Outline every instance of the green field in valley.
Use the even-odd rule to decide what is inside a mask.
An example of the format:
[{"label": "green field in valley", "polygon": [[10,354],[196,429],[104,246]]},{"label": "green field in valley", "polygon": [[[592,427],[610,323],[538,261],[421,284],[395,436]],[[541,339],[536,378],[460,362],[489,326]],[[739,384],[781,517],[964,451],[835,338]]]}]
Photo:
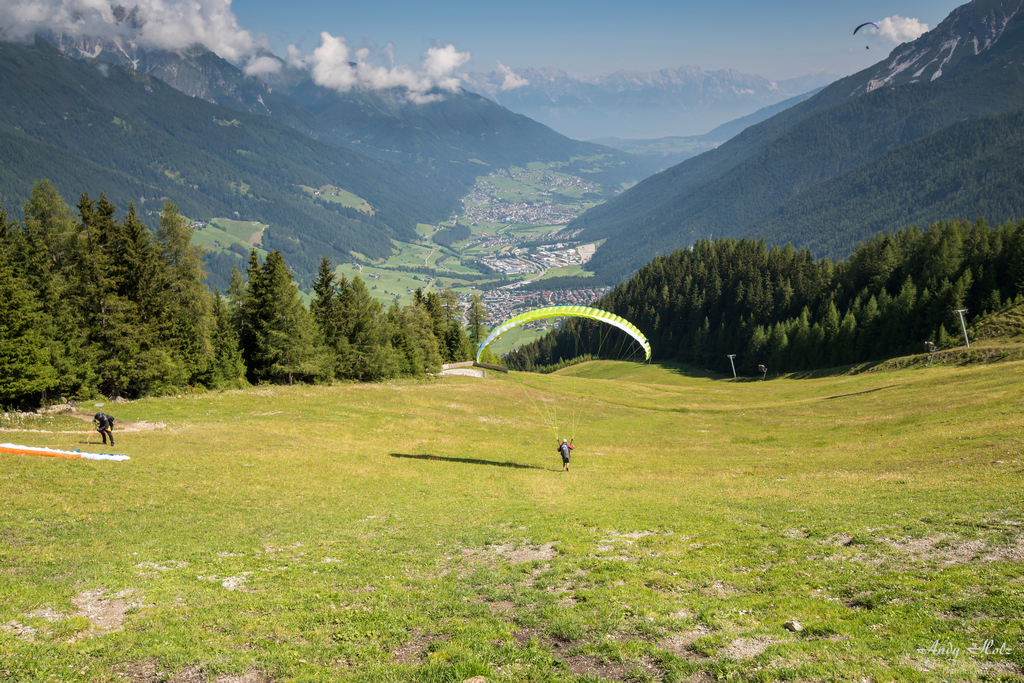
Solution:
[{"label": "green field in valley", "polygon": [[370,204],[364,199],[344,189],[331,185],[326,185],[319,188],[314,188],[302,185],[301,189],[311,197],[318,198],[326,202],[333,203],[337,203],[350,208],[354,208],[365,213],[372,215],[374,212]]},{"label": "green field in valley", "polygon": [[[46,418],[6,414],[3,440],[28,445],[103,450],[87,419],[99,408],[117,417],[117,450],[132,457],[123,463],[6,455],[0,485],[0,679],[15,681],[462,681],[479,675],[490,681],[879,681],[1020,680],[1024,670],[1024,513],[1020,494],[1024,459],[1024,362],[925,365],[916,360],[809,379],[734,380],[671,366],[595,362],[546,376],[514,374],[335,386],[275,386],[94,405]],[[562,473],[554,438],[576,438],[571,472]]]},{"label": "green field in valley", "polygon": [[504,333],[489,346],[490,351],[499,356],[501,356],[523,345],[536,340],[543,336],[556,327],[554,324],[547,324],[540,328],[532,327],[516,327]]},{"label": "green field in valley", "polygon": [[236,250],[246,254],[255,247],[261,256],[265,256],[266,252],[259,248],[262,242],[263,231],[269,226],[253,221],[240,221],[223,218],[215,218],[193,232],[192,244],[202,245],[206,250],[215,251],[229,250],[234,244]]}]

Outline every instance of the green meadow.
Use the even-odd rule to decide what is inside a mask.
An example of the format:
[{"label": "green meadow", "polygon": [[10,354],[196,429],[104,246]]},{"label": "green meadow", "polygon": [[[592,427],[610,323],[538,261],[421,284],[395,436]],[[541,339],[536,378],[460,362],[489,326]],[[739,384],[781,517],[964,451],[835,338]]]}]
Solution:
[{"label": "green meadow", "polygon": [[238,245],[246,253],[255,246],[262,257],[267,253],[258,248],[262,242],[263,233],[268,226],[254,221],[240,221],[223,218],[216,218],[211,220],[204,226],[193,233],[192,243],[202,245],[208,250],[223,250],[228,249],[233,245]]},{"label": "green meadow", "polygon": [[546,325],[540,328],[528,327],[520,327],[514,328],[503,334],[488,347],[490,351],[499,356],[503,355],[523,345],[537,340],[555,328],[555,325]]},{"label": "green meadow", "polygon": [[[283,386],[79,406],[76,414],[4,416],[2,440],[26,445],[104,450],[87,419],[99,409],[116,416],[117,451],[132,457],[121,463],[0,454],[0,681],[466,681],[775,681],[1019,681],[1024,673],[1024,508],[1021,493],[1024,453],[1024,362],[925,365],[919,359],[804,379],[737,380],[672,366],[593,362],[547,376],[496,373],[374,384]],[[562,473],[555,439],[574,437],[571,472]]]},{"label": "green meadow", "polygon": [[370,204],[364,199],[344,189],[331,185],[325,185],[317,188],[301,185],[299,187],[311,197],[319,197],[322,201],[332,203],[338,203],[346,207],[353,208],[368,214],[372,215],[374,211]]}]

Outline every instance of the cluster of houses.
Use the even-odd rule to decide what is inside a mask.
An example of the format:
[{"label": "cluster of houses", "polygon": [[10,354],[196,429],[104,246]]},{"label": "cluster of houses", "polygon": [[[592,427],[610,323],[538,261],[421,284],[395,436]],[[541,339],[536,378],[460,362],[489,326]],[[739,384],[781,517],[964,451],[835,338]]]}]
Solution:
[{"label": "cluster of houses", "polygon": [[511,202],[492,198],[485,204],[479,204],[465,203],[465,213],[468,218],[475,222],[483,221],[522,224],[536,224],[559,225],[568,223],[578,215],[579,207],[567,205],[529,202]]},{"label": "cluster of houses", "polygon": [[[489,326],[497,325],[522,312],[544,306],[553,305],[589,305],[601,298],[610,291],[611,287],[596,287],[592,288],[567,290],[523,291],[512,289],[497,289],[483,293],[482,299],[488,313],[486,323]],[[551,322],[540,321],[539,325],[543,326]]]},{"label": "cluster of houses", "polygon": [[[560,225],[568,223],[579,214],[581,206],[551,203],[549,191],[537,191],[519,201],[510,201],[499,197],[500,190],[491,182],[481,178],[474,186],[470,192],[463,200],[465,216],[475,222],[484,221],[523,224],[537,224]],[[559,176],[545,171],[538,179],[552,190],[563,188],[578,189],[584,193],[597,192],[601,189],[596,184],[574,176]],[[490,174],[490,177],[500,176],[521,179],[536,179],[536,172],[518,171],[510,175],[507,171],[500,170]]]},{"label": "cluster of houses", "polygon": [[491,268],[507,275],[512,275],[539,272],[546,269],[563,267],[585,263],[591,253],[584,254],[582,248],[578,248],[568,243],[558,243],[535,249],[531,254],[528,249],[504,249],[499,253],[483,257],[481,261]]}]

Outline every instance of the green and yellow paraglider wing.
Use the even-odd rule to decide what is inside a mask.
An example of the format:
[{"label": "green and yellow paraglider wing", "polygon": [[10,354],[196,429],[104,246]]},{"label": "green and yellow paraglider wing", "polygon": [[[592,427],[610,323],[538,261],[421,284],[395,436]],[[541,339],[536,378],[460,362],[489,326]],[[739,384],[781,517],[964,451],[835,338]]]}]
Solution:
[{"label": "green and yellow paraglider wing", "polygon": [[545,319],[564,317],[581,317],[603,322],[622,330],[638,342],[645,349],[645,360],[649,360],[651,355],[651,348],[645,336],[633,324],[621,317],[606,311],[592,307],[563,305],[543,307],[517,315],[495,328],[479,346],[476,360],[479,362],[484,350],[496,339],[509,330],[529,322]]}]

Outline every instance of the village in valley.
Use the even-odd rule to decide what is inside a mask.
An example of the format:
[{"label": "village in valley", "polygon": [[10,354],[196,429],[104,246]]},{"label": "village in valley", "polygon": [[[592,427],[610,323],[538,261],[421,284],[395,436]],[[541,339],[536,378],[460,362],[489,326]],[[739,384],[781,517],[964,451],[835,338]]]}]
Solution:
[{"label": "village in valley", "polygon": [[[575,176],[557,175],[546,170],[542,172],[523,170],[506,171],[501,169],[485,178],[479,179],[470,193],[463,200],[465,218],[475,223],[483,221],[529,224],[562,225],[574,220],[583,210],[582,201],[575,198],[598,193],[600,189],[597,184]],[[534,191],[523,189],[509,190],[507,180],[530,182]]]},{"label": "village in valley", "polygon": [[[610,291],[611,287],[594,287],[596,288],[559,290],[523,291],[516,289],[502,288],[483,293],[482,300],[487,309],[487,325],[491,327],[525,311],[545,306],[564,305],[590,305]],[[538,329],[544,329],[552,324],[552,321],[547,320],[528,324],[523,327]]]},{"label": "village in valley", "polygon": [[[579,228],[567,229],[566,225],[599,201],[600,186],[583,178],[559,172],[554,165],[532,164],[527,168],[502,169],[481,177],[462,201],[462,211],[437,225],[420,225],[420,243],[395,243],[398,250],[387,262],[373,263],[361,260],[339,266],[338,271],[350,277],[357,275],[367,283],[372,295],[383,303],[410,299],[418,288],[426,292],[452,288],[466,312],[474,296],[479,296],[487,311],[486,326],[492,327],[526,310],[549,305],[591,305],[611,289],[603,286],[540,289],[539,284],[547,279],[562,277],[589,278],[586,266],[598,244],[582,242]],[[537,335],[559,321],[542,321],[529,327]],[[454,233],[457,241],[449,243],[438,236]]]}]

